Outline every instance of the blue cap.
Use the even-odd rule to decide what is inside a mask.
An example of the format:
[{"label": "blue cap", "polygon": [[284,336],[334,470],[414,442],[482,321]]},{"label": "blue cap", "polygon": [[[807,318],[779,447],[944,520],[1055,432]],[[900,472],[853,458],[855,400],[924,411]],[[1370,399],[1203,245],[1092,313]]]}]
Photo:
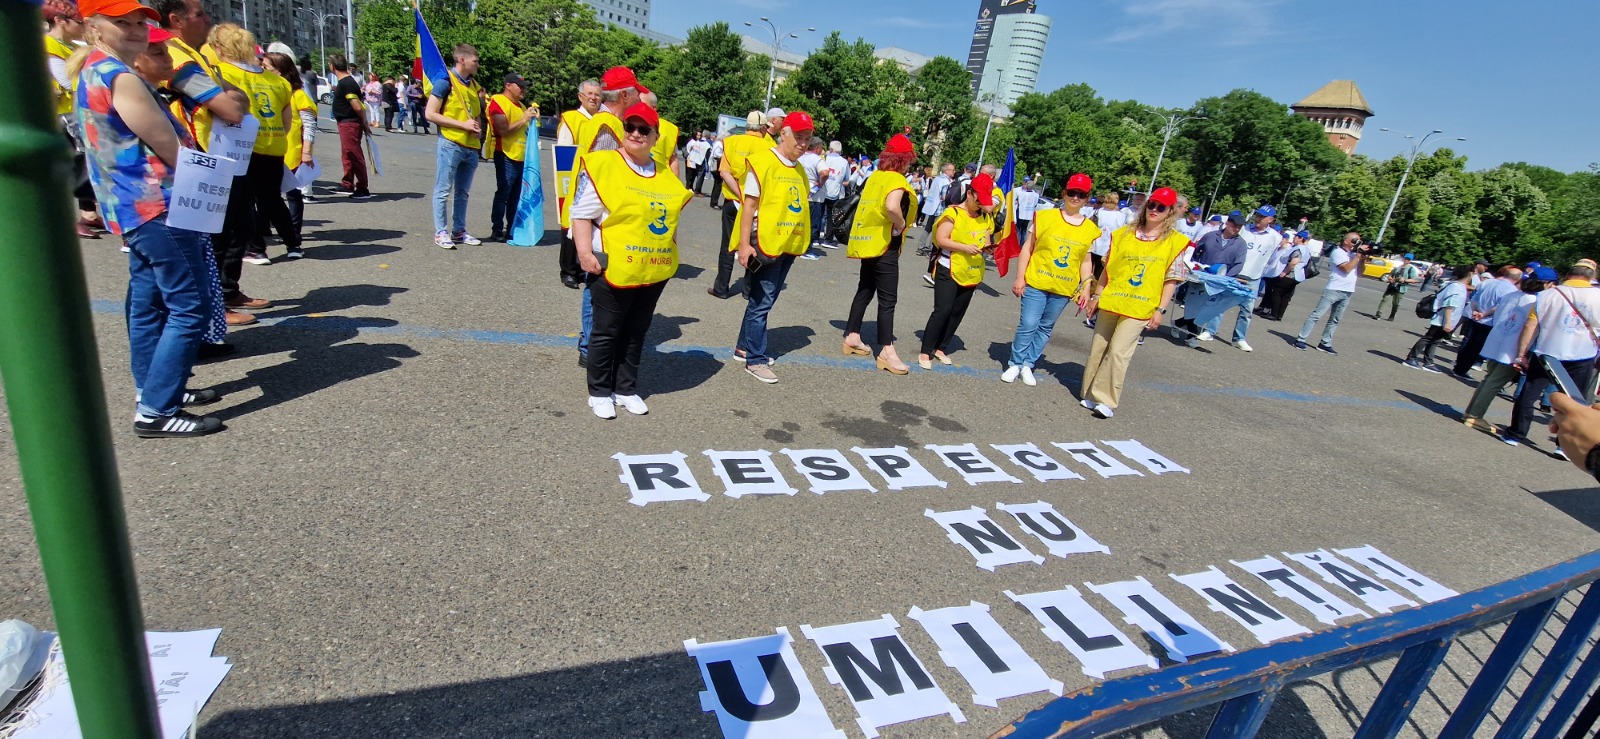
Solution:
[{"label": "blue cap", "polygon": [[1119,200],[1118,204],[1120,208],[1121,207],[1127,207],[1128,203],[1128,201],[1124,200]]},{"label": "blue cap", "polygon": [[1530,261],[1526,266],[1527,271],[1531,272],[1543,266],[1541,262],[1537,261]]},{"label": "blue cap", "polygon": [[1413,253],[1405,253],[1402,257],[1408,261],[1414,259]]},{"label": "blue cap", "polygon": [[1554,282],[1559,280],[1559,276],[1555,269],[1547,266],[1539,266],[1533,270],[1533,277],[1541,281]]},{"label": "blue cap", "polygon": [[1284,229],[1281,224],[1274,224],[1270,227],[1278,233],[1282,233]]},{"label": "blue cap", "polygon": [[1201,214],[1201,209],[1198,207],[1192,207],[1189,212],[1190,214],[1199,215]]},{"label": "blue cap", "polygon": [[1309,232],[1303,230],[1296,233],[1295,236],[1302,239],[1309,240],[1310,236]]},{"label": "blue cap", "polygon": [[1088,202],[1091,204],[1097,204],[1101,201],[1096,197],[1091,197]]},{"label": "blue cap", "polygon": [[1262,216],[1275,217],[1276,215],[1276,209],[1271,205],[1263,205],[1256,210],[1256,215]]},{"label": "blue cap", "polygon": [[1219,223],[1223,221],[1223,216],[1219,214],[1214,214],[1207,220],[1210,222],[1219,222]]}]

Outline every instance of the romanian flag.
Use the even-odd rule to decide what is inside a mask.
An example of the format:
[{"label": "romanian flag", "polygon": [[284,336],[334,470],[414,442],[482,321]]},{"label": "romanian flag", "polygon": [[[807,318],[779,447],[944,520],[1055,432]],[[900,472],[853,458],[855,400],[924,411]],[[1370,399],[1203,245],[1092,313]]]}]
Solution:
[{"label": "romanian flag", "polygon": [[1020,253],[1020,245],[1016,234],[1014,192],[1016,185],[1015,168],[1016,170],[1014,148],[1008,150],[1006,162],[996,182],[996,186],[1004,195],[1004,221],[997,232],[994,256],[996,267],[1000,276],[1004,276],[1009,272],[1010,261]]},{"label": "romanian flag", "polygon": [[417,36],[415,57],[413,65],[412,76],[422,80],[424,95],[431,94],[432,81],[447,74],[448,68],[418,6],[414,5],[415,27]]}]

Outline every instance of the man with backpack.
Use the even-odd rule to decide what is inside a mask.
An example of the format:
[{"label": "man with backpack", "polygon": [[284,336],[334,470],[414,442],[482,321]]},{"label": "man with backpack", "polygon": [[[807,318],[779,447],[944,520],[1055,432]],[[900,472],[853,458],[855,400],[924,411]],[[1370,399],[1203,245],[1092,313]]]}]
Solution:
[{"label": "man with backpack", "polygon": [[1433,366],[1434,352],[1439,342],[1452,333],[1461,319],[1467,296],[1467,284],[1472,274],[1472,267],[1458,266],[1452,271],[1452,281],[1434,295],[1419,303],[1418,312],[1420,316],[1426,308],[1431,314],[1429,327],[1426,332],[1414,345],[1403,362],[1407,367],[1438,373],[1443,371]]},{"label": "man with backpack", "polygon": [[1383,277],[1386,287],[1377,309],[1370,318],[1377,321],[1386,304],[1390,305],[1387,320],[1393,321],[1404,296],[1410,285],[1420,282],[1419,270],[1412,264],[1413,254],[1406,253],[1399,264]]}]

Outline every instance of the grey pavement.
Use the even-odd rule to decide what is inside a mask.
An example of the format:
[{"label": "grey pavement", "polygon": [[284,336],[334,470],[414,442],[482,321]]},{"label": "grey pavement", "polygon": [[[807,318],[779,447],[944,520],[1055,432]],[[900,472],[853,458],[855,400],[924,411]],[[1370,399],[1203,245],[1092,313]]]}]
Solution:
[{"label": "grey pavement", "polygon": [[[82,244],[146,622],[152,630],[223,628],[217,652],[238,664],[201,716],[203,735],[236,737],[555,736],[719,736],[714,717],[699,710],[700,675],[681,644],[758,636],[788,626],[800,660],[837,726],[857,737],[853,711],[798,628],[896,616],[903,637],[968,720],[931,719],[885,728],[884,737],[986,736],[1050,696],[1037,693],[981,708],[906,611],[982,602],[1048,673],[1072,689],[1093,685],[1069,655],[1004,596],[1143,577],[1236,648],[1254,644],[1248,634],[1167,577],[1219,566],[1262,597],[1271,593],[1227,561],[1367,543],[1463,593],[1600,547],[1594,480],[1540,448],[1511,448],[1455,420],[1472,387],[1398,363],[1423,326],[1407,309],[1395,323],[1369,320],[1379,293],[1362,289],[1339,331],[1337,357],[1290,346],[1323,281],[1300,288],[1282,323],[1255,319],[1249,355],[1216,340],[1191,350],[1161,331],[1136,352],[1123,405],[1112,420],[1093,420],[1074,396],[1091,335],[1068,310],[1046,352],[1037,388],[997,381],[1018,314],[1008,281],[990,272],[959,332],[953,366],[896,378],[838,350],[857,268],[840,250],[795,266],[770,322],[780,384],[763,386],[726,360],[744,305],[708,297],[720,224],[701,198],[687,206],[679,234],[684,266],[662,298],[641,374],[651,414],[605,422],[591,417],[574,348],[579,294],[558,283],[555,246],[434,248],[429,217],[433,136],[380,135],[387,170],[364,203],[331,196],[307,207],[307,259],[245,268],[245,292],[277,302],[260,325],[232,333],[242,356],[198,367],[193,386],[220,388],[228,431],[199,440],[136,440],[131,433],[132,396],[121,317],[126,261],[109,238]],[[871,447],[905,445],[949,487],[729,499],[701,451]],[[922,445],[1037,443],[1137,439],[1193,473],[969,487]],[[983,571],[923,513],[978,506],[1015,533],[995,504],[1049,501],[1113,552]],[[1,437],[0,616],[53,625],[8,435]],[[1265,736],[1347,736],[1373,697],[1383,665],[1301,685],[1280,702]],[[710,501],[630,505],[613,455],[683,452]],[[1457,646],[1407,732],[1438,731],[1448,704],[1488,651],[1487,635]],[[932,299],[907,251],[896,326],[901,355],[911,361]],[[472,192],[470,230],[486,236],[493,174],[484,163]],[[1204,716],[1169,720],[1145,735],[1197,736]],[[327,173],[338,169],[334,136],[325,132],[317,153]],[[1325,629],[1290,603],[1273,600],[1304,625]],[[778,459],[791,485],[805,487],[786,458]],[[1505,422],[1510,404],[1498,401],[1489,420]]]}]

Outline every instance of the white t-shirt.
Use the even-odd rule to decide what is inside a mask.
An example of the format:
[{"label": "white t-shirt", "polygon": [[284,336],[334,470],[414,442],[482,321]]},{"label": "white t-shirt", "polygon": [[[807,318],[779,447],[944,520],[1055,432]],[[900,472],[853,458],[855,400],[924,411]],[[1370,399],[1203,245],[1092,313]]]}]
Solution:
[{"label": "white t-shirt", "polygon": [[[574,188],[575,195],[570,211],[572,220],[582,219],[595,221],[596,225],[592,232],[592,252],[602,255],[601,226],[609,213],[591,182],[586,171],[580,170]],[[655,172],[655,165],[653,160],[643,165],[636,164],[624,154],[623,159],[636,173],[645,176],[653,176]],[[569,227],[568,236],[572,236],[572,231]]]},{"label": "white t-shirt", "polygon": [[1257,280],[1262,276],[1267,263],[1282,241],[1281,235],[1269,228],[1259,232],[1255,231],[1253,226],[1247,226],[1239,232],[1247,245],[1247,252],[1238,276],[1250,280]]},{"label": "white t-shirt", "polygon": [[1191,242],[1197,242],[1201,235],[1205,224],[1201,221],[1197,221],[1190,225],[1186,218],[1177,222],[1175,229],[1189,238]]},{"label": "white t-shirt", "polygon": [[704,140],[690,140],[686,145],[686,151],[688,162],[691,166],[698,168],[704,165],[706,156],[710,147]]},{"label": "white t-shirt", "polygon": [[708,152],[709,162],[717,162],[722,158],[723,150],[723,143],[721,139],[716,139],[710,146]]},{"label": "white t-shirt", "polygon": [[1013,200],[1016,211],[1016,218],[1022,220],[1031,220],[1040,199],[1038,192],[1022,188],[1014,189]]},{"label": "white t-shirt", "polygon": [[1351,254],[1341,246],[1335,246],[1329,255],[1329,272],[1327,289],[1344,292],[1354,293],[1359,275],[1359,262],[1347,273],[1343,272],[1341,265],[1351,260]]},{"label": "white t-shirt", "polygon": [[1492,319],[1492,328],[1479,354],[1482,358],[1504,364],[1512,363],[1521,332],[1537,300],[1537,295],[1518,290],[1515,294],[1507,296],[1501,303]]},{"label": "white t-shirt", "polygon": [[1125,211],[1103,208],[1092,212],[1101,231],[1101,236],[1095,240],[1091,246],[1091,253],[1104,257],[1109,251],[1112,233],[1128,224],[1128,218]]},{"label": "white t-shirt", "polygon": [[818,173],[822,163],[822,156],[814,152],[806,152],[798,160],[805,172],[809,187],[808,193],[810,202],[820,202],[824,199],[823,188],[818,185]]},{"label": "white t-shirt", "polygon": [[1559,285],[1539,293],[1534,313],[1538,318],[1538,333],[1532,345],[1533,352],[1564,361],[1588,359],[1596,356],[1596,344],[1588,326],[1600,326],[1600,288],[1588,288]]},{"label": "white t-shirt", "polygon": [[824,184],[824,195],[827,200],[837,200],[843,197],[844,189],[844,183],[849,174],[850,165],[846,159],[837,153],[829,153],[822,161],[822,166],[830,171],[829,177]]}]

